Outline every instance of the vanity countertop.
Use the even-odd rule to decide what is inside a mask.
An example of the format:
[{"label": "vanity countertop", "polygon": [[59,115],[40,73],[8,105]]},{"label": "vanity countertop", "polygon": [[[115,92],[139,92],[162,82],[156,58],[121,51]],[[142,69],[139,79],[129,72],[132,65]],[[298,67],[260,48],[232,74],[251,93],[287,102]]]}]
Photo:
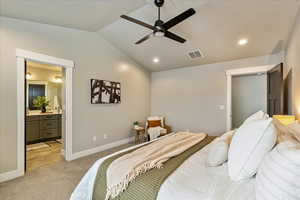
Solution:
[{"label": "vanity countertop", "polygon": [[38,112],[33,112],[31,113],[27,113],[27,116],[37,116],[52,115],[60,115],[63,113],[55,112],[48,112],[44,113]]}]

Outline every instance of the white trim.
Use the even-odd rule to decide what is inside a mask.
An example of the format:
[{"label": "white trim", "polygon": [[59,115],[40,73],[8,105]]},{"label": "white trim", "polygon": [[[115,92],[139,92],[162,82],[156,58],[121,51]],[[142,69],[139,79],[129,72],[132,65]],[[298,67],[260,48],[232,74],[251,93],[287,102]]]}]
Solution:
[{"label": "white trim", "polygon": [[228,70],[226,71],[227,81],[227,108],[226,123],[227,131],[230,131],[232,128],[232,76],[245,75],[261,73],[265,73],[277,66],[277,64],[275,65],[267,65],[254,67],[244,68],[234,69]]},{"label": "white trim", "polygon": [[232,77],[231,75],[227,75],[227,121],[226,123],[227,131],[230,131],[232,128]]},{"label": "white trim", "polygon": [[[15,171],[8,172],[4,174],[0,174],[0,177],[8,177],[15,178],[24,175],[24,161],[25,149],[24,132],[25,122],[24,118],[25,112],[25,107],[24,103],[25,95],[25,60],[30,60],[43,63],[64,67],[66,70],[66,81],[65,85],[66,91],[66,142],[65,146],[66,150],[66,160],[71,160],[72,150],[72,76],[74,65],[73,61],[53,57],[20,49],[16,49],[17,65],[17,170]],[[11,178],[5,178],[6,181]]]},{"label": "white trim", "polygon": [[3,182],[11,180],[24,175],[24,172],[19,170],[12,170],[14,171],[10,171],[5,173],[0,174],[0,183]]},{"label": "white trim", "polygon": [[126,144],[130,142],[134,141],[134,137],[129,137],[131,138],[128,138],[111,143],[104,145],[100,146],[90,149],[78,152],[79,153],[74,153],[72,156],[72,160],[74,160],[83,157],[100,152],[105,151],[105,150],[120,146],[121,145]]},{"label": "white trim", "polygon": [[75,66],[73,61],[60,58],[58,58],[42,54],[29,51],[21,49],[16,49],[16,56],[19,57],[27,59],[25,60],[30,60],[43,63],[52,65],[56,65],[61,66],[67,68],[74,68],[74,66]]},{"label": "white trim", "polygon": [[25,118],[24,120],[25,114],[25,107],[24,103],[25,93],[25,84],[24,86],[25,80],[25,66],[24,68],[25,59],[21,57],[17,57],[17,171],[19,171],[21,176],[24,175],[25,170],[24,168],[25,156],[24,158],[25,152],[25,147],[24,149],[25,143],[25,124]]},{"label": "white trim", "polygon": [[265,65],[263,66],[253,67],[243,68],[227,70],[226,73],[227,76],[233,76],[242,75],[253,74],[260,73],[264,73],[270,70],[276,66],[278,65]]},{"label": "white trim", "polygon": [[65,77],[65,87],[66,91],[65,92],[65,96],[66,108],[62,108],[66,110],[65,113],[65,120],[66,124],[65,128],[66,132],[64,141],[65,143],[65,159],[68,161],[70,161],[72,157],[72,145],[73,141],[72,136],[72,120],[73,122],[72,115],[72,95],[73,69],[71,68],[66,68]]}]

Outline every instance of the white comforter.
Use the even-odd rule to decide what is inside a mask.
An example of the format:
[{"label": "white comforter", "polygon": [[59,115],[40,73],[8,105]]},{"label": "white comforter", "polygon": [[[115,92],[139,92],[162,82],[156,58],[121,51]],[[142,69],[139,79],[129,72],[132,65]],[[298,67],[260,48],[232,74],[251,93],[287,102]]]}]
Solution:
[{"label": "white comforter", "polygon": [[[210,167],[206,166],[207,151],[210,145],[208,145],[185,161],[172,175],[168,177],[161,187],[158,195],[157,200],[255,200],[254,185],[254,179],[240,182],[232,182],[228,176],[227,163],[219,167]],[[98,160],[87,173],[80,182],[71,196],[71,200],[92,200],[93,188],[94,183],[98,168],[106,158],[119,153],[137,147],[135,146]]]}]

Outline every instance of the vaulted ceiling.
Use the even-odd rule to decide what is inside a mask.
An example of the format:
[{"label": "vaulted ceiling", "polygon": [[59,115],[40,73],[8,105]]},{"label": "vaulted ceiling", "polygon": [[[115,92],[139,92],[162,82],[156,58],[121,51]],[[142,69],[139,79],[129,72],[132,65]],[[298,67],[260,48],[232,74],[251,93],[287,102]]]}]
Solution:
[{"label": "vaulted ceiling", "polygon": [[145,0],[0,0],[1,4],[0,9],[0,14],[3,16],[32,21],[41,23],[61,26],[78,29],[89,31],[97,31],[107,25],[118,19],[121,13],[133,11],[145,5]]},{"label": "vaulted ceiling", "polygon": [[[54,0],[50,1],[44,0],[1,0],[0,14],[4,16],[73,28],[89,31],[97,31],[109,41],[122,50],[131,57],[151,71],[158,71],[181,67],[205,64],[270,54],[284,50],[287,44],[299,6],[298,0],[167,0],[162,10],[162,20],[167,21],[192,6],[197,12],[195,15],[170,30],[187,39],[187,43],[181,44],[165,38],[154,37],[140,45],[133,44],[142,37],[152,32],[142,27],[118,18],[123,13],[151,24],[157,19],[157,9],[154,5],[152,0]],[[199,48],[206,57],[199,59],[190,59],[186,53]],[[244,46],[238,46],[237,41],[242,38],[247,38],[250,42]],[[160,59],[160,63],[152,63],[155,57]]]}]

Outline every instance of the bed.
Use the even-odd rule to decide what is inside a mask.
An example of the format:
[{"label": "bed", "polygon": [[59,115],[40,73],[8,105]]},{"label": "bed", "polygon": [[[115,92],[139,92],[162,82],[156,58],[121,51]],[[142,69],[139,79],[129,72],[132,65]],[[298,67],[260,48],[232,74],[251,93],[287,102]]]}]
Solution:
[{"label": "bed", "polygon": [[[206,164],[206,160],[209,147],[216,141],[214,141],[205,147],[191,156],[167,178],[161,186],[156,200],[180,200],[184,199],[193,200],[248,200],[255,200],[254,183],[254,178],[243,181],[235,182],[231,181],[228,175],[228,171],[226,163],[218,167],[208,167]],[[103,161],[110,157],[137,147],[147,144],[145,143],[128,148],[98,160],[90,169],[82,179],[72,194],[70,200],[92,200],[95,179],[99,167]]]}]

